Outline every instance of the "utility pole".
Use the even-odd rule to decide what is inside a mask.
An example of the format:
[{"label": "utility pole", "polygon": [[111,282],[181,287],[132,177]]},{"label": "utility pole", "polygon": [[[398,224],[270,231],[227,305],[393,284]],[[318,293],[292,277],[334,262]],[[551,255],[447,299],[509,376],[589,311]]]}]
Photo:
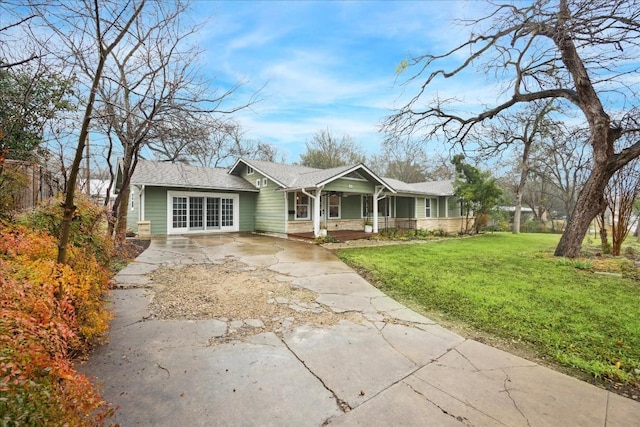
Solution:
[{"label": "utility pole", "polygon": [[86,182],[86,192],[89,199],[91,198],[90,173],[90,157],[89,138],[89,134],[87,134],[85,142],[86,148],[86,174],[85,178]]}]

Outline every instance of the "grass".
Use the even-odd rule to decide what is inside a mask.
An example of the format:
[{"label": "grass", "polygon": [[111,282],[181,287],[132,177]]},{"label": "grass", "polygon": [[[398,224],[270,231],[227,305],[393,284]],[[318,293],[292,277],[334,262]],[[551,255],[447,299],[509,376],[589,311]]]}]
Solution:
[{"label": "grass", "polygon": [[[640,385],[640,282],[616,273],[636,269],[630,261],[618,258],[566,260],[553,257],[552,253],[559,239],[558,235],[494,233],[471,238],[450,240],[437,243],[339,250],[338,255],[351,266],[366,271],[370,279],[389,295],[424,312],[435,312],[451,320],[511,342],[519,342],[534,350],[539,357],[588,373],[596,378],[607,379],[636,388]],[[595,269],[606,271],[610,274],[594,274]]]}]

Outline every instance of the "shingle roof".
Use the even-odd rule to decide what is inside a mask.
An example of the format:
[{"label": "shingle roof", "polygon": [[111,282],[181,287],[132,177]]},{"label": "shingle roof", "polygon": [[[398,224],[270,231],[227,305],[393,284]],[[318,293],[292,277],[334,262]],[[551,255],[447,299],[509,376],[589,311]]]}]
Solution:
[{"label": "shingle roof", "polygon": [[287,165],[255,160],[239,159],[229,172],[234,171],[239,163],[244,163],[250,166],[255,170],[267,176],[284,188],[291,189],[297,189],[313,187],[324,184],[334,178],[338,178],[358,169],[362,168],[367,174],[371,174],[373,178],[386,185],[385,181],[382,180],[373,174],[363,165],[359,164],[343,166],[327,169],[320,169],[296,165]]},{"label": "shingle roof", "polygon": [[166,186],[186,188],[194,188],[228,190],[257,191],[255,187],[241,177],[229,174],[227,168],[210,168],[187,165],[182,163],[156,162],[139,160],[137,164],[131,180],[131,184],[141,185]]},{"label": "shingle roof", "polygon": [[442,181],[433,181],[417,183],[406,184],[412,187],[415,191],[429,195],[450,196],[456,194],[453,185],[454,180],[444,180]]},{"label": "shingle roof", "polygon": [[[286,189],[297,189],[314,187],[345,175],[361,168],[368,174],[371,173],[373,178],[383,183],[393,191],[400,193],[426,195],[449,196],[454,194],[453,184],[452,180],[415,183],[406,183],[402,181],[390,178],[381,179],[372,174],[364,165],[359,164],[326,169],[319,169],[296,165],[288,165],[256,160],[248,160],[240,159],[235,166],[241,161],[251,166],[256,170],[267,176]],[[241,177],[231,173],[234,169],[199,167],[179,163],[157,162],[139,160],[131,181],[132,184],[141,185],[166,186],[184,188],[194,188],[228,190],[258,191],[253,185]]]}]

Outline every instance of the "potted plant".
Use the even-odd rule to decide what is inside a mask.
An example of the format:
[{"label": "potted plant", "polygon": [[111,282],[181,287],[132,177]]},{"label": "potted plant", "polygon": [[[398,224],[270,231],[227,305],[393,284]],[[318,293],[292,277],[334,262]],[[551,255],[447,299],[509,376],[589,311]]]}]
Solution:
[{"label": "potted plant", "polygon": [[371,233],[373,230],[373,228],[371,220],[367,217],[365,220],[364,225],[364,231],[367,233]]}]

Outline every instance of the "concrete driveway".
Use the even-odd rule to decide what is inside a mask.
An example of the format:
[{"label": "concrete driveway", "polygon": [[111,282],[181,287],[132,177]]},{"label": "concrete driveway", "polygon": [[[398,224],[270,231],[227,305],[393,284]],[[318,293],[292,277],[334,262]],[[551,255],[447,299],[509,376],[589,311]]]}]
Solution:
[{"label": "concrete driveway", "polygon": [[[110,330],[110,343],[97,349],[80,369],[102,384],[102,396],[118,408],[114,421],[123,426],[319,426],[324,425],[411,426],[623,426],[640,425],[640,403],[633,401],[472,340],[462,338],[385,296],[325,249],[316,245],[262,236],[233,234],[229,235],[170,238],[152,241],[149,249],[117,275],[118,287],[113,293],[115,317]],[[313,304],[279,300],[297,311],[324,309],[342,318],[323,326],[282,321],[280,328],[243,335],[240,339],[216,340],[238,327],[249,328],[256,319],[157,320],[149,318],[154,285],[147,274],[159,268],[178,268],[183,265],[217,263],[232,258],[251,270],[275,272],[279,280],[313,291],[317,296]]]}]

